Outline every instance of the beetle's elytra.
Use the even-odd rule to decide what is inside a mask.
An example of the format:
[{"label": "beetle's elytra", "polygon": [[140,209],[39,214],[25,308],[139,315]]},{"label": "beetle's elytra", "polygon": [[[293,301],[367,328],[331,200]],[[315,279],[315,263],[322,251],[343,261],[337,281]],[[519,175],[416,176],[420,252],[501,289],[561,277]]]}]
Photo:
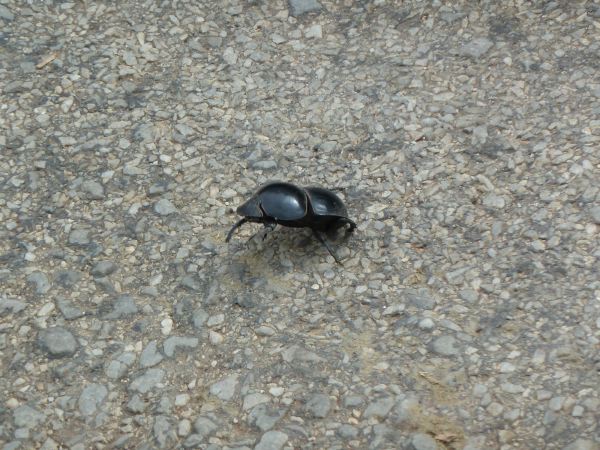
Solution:
[{"label": "beetle's elytra", "polygon": [[235,230],[246,222],[262,223],[266,227],[273,229],[278,225],[299,228],[306,227],[311,229],[316,237],[327,249],[337,262],[342,264],[322,234],[324,232],[330,232],[349,224],[347,233],[353,232],[356,227],[356,223],[348,218],[347,210],[342,200],[330,190],[318,187],[310,187],[302,188],[290,183],[276,181],[266,184],[259,188],[251,198],[237,208],[237,213],[243,217],[233,226],[227,235],[226,242],[230,240]]}]

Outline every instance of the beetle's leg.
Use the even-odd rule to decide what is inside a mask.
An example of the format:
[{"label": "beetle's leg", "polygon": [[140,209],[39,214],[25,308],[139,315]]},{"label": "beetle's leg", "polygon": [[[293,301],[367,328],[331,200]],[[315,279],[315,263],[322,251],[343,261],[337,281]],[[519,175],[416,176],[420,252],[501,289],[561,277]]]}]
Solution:
[{"label": "beetle's leg", "polygon": [[320,234],[320,232],[314,229],[313,228],[313,233],[320,242],[326,247],[328,251],[334,259],[338,264],[343,265],[324,237]]},{"label": "beetle's leg", "polygon": [[327,231],[333,233],[337,233],[338,230],[345,227],[345,225],[350,225],[345,231],[346,235],[350,234],[355,230],[357,226],[355,222],[350,219],[344,217],[340,217],[333,223],[332,223]]},{"label": "beetle's leg", "polygon": [[346,233],[351,233],[355,230],[357,226],[355,222],[350,219],[343,217],[342,217],[338,219],[338,222],[342,224],[347,224],[351,226],[346,230]]},{"label": "beetle's leg", "polygon": [[275,222],[267,222],[263,225],[266,229],[263,235],[262,241],[263,240],[264,241],[269,233],[276,229],[277,223]]},{"label": "beetle's leg", "polygon": [[269,232],[273,231],[275,228],[277,224],[274,222],[263,222],[264,228],[259,230],[250,237],[246,242],[247,243],[251,241],[257,237],[260,233],[263,233],[262,241],[264,241]]},{"label": "beetle's leg", "polygon": [[229,242],[235,230],[244,224],[249,221],[249,219],[245,217],[244,217],[234,224],[233,226],[228,233],[226,238],[225,242]]}]

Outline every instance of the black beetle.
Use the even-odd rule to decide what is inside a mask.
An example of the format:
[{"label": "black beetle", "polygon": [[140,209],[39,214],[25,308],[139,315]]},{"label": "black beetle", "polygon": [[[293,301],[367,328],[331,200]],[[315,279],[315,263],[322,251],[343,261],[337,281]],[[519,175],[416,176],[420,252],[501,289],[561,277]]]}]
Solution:
[{"label": "black beetle", "polygon": [[356,227],[356,223],[347,217],[347,210],[342,200],[332,191],[318,187],[299,187],[290,183],[276,181],[265,184],[247,201],[237,208],[237,213],[243,217],[229,231],[226,238],[226,243],[230,240],[235,230],[246,222],[261,223],[272,231],[277,225],[299,228],[306,227],[311,229],[316,237],[327,249],[337,262],[342,264],[321,233],[334,231],[348,224],[347,233],[351,233]]}]

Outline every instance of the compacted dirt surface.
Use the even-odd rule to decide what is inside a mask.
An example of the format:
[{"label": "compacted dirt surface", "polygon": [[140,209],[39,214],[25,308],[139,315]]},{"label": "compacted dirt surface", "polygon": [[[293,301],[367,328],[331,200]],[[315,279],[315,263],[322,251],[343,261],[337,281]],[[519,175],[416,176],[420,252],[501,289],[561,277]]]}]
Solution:
[{"label": "compacted dirt surface", "polygon": [[[0,0],[0,440],[3,449],[386,449],[537,449],[596,450],[600,448],[600,4],[596,1],[361,1],[339,0],[116,1]],[[359,228],[352,235],[331,240],[344,265],[337,263],[307,229],[278,228],[263,238],[258,224],[246,224],[225,244],[226,233],[238,218],[234,209],[270,179],[336,189]]]}]

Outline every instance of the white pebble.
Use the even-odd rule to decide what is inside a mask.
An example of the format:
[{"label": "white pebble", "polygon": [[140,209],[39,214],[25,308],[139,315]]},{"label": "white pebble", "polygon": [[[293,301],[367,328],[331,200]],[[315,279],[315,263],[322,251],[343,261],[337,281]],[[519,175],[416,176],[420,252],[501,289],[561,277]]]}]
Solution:
[{"label": "white pebble", "polygon": [[219,333],[211,330],[209,333],[209,338],[210,342],[214,345],[218,345],[222,343],[224,340],[224,336]]},{"label": "white pebble", "polygon": [[191,423],[189,419],[184,419],[179,422],[178,427],[178,435],[181,436],[187,436],[191,431]]},{"label": "white pebble", "polygon": [[516,369],[516,367],[512,364],[508,362],[502,362],[499,367],[500,374],[501,373],[510,373],[515,371]]},{"label": "white pebble", "polygon": [[277,397],[281,396],[284,392],[285,391],[283,387],[272,387],[269,389],[269,393],[275,397]]},{"label": "white pebble", "polygon": [[161,330],[162,334],[166,336],[170,334],[173,328],[173,320],[170,318],[166,318],[161,321]]},{"label": "white pebble", "polygon": [[55,307],[54,303],[49,302],[42,306],[38,312],[37,315],[40,317],[44,316],[48,316],[55,308]]},{"label": "white pebble", "polygon": [[186,405],[189,401],[190,399],[190,395],[186,393],[182,393],[184,394],[178,394],[175,398],[175,405],[178,406],[182,406]]},{"label": "white pebble", "polygon": [[418,325],[420,329],[425,330],[429,330],[433,329],[435,325],[433,320],[430,318],[425,318],[421,320]]}]

